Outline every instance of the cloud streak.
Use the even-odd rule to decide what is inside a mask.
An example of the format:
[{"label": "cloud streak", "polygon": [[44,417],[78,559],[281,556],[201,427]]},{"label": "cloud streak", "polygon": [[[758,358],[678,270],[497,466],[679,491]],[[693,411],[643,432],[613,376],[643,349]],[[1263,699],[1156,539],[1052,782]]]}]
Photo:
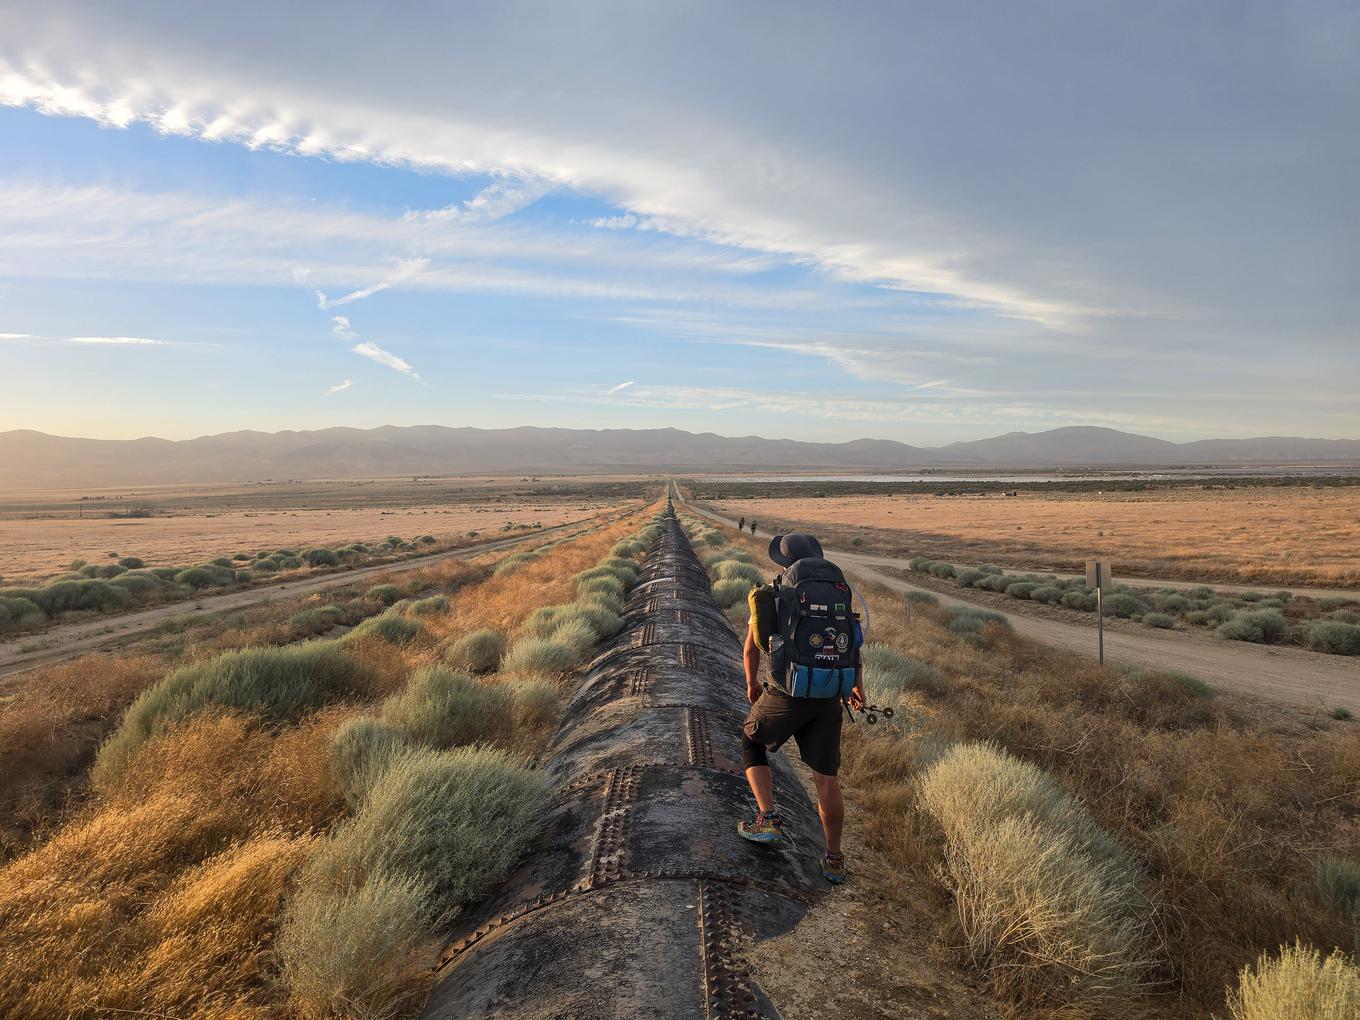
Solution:
[{"label": "cloud streak", "polygon": [[347,378],[341,382],[332,386],[326,390],[324,396],[330,396],[342,392],[351,388],[353,384],[352,380]]},{"label": "cloud streak", "polygon": [[398,355],[384,349],[375,343],[369,341],[365,341],[355,345],[351,349],[353,353],[408,376],[418,382],[423,382],[411,365]]},{"label": "cloud streak", "polygon": [[607,395],[613,395],[636,385],[636,380],[630,380],[628,381],[622,382],[612,387],[607,391]]}]

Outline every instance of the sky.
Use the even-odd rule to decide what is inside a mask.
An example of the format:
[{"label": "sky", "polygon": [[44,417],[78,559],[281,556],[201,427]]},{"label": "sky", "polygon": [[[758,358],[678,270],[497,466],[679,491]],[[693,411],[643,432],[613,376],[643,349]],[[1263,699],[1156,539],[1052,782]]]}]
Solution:
[{"label": "sky", "polygon": [[583,2],[117,4],[0,2],[0,427],[109,438],[392,424],[657,428],[833,441],[875,436],[923,445],[1070,425],[1101,425],[1178,440],[1265,435],[1360,436],[1360,8],[1349,0],[881,3]]}]

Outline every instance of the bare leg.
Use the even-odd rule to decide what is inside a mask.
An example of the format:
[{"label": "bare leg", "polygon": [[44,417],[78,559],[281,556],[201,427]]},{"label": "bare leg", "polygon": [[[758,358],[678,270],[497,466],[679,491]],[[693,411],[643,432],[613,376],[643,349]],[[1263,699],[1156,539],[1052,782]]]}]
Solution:
[{"label": "bare leg", "polygon": [[841,853],[841,839],[844,815],[844,802],[838,778],[813,772],[817,792],[819,816],[823,827],[827,852],[834,855]]},{"label": "bare leg", "polygon": [[772,788],[772,774],[769,765],[757,765],[746,768],[746,775],[760,812],[772,812],[775,806]]}]

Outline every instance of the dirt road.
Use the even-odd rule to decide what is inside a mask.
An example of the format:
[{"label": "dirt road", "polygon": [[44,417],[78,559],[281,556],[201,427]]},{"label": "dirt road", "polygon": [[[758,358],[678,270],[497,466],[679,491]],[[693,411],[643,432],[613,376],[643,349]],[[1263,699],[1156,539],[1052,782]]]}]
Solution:
[{"label": "dirt road", "polygon": [[[1325,655],[1304,650],[1223,641],[1191,632],[1171,631],[1130,632],[1107,629],[1105,637],[1106,660],[1156,669],[1188,672],[1213,686],[1319,710],[1342,707],[1360,715],[1360,663],[1354,657]],[[1017,633],[1041,643],[1083,655],[1094,656],[1096,645],[1095,625],[1086,626],[1010,613],[1008,617]],[[898,592],[925,590],[885,572],[884,568],[905,569],[905,561],[849,551],[827,550],[850,573]],[[736,527],[732,520],[680,499],[680,503],[692,512],[729,527]],[[976,605],[966,599],[930,591],[944,605]]]},{"label": "dirt road", "polygon": [[0,643],[0,679],[38,666],[68,659],[120,642],[150,630],[164,620],[190,613],[206,613],[244,609],[272,599],[291,597],[348,585],[372,576],[403,572],[454,559],[463,559],[539,540],[552,533],[581,531],[628,511],[611,510],[587,519],[427,556],[419,556],[393,563],[375,565],[236,592],[167,604],[144,610],[56,626],[42,632]]}]

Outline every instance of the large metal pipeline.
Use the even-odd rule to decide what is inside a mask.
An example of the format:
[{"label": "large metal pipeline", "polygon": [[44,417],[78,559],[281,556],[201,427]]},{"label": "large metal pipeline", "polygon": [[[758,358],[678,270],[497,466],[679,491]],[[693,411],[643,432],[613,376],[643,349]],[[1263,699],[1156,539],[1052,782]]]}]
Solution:
[{"label": "large metal pipeline", "polygon": [[624,629],[599,654],[568,705],[547,766],[559,787],[544,833],[527,860],[488,900],[462,917],[445,952],[424,1018],[659,1018],[778,1017],[778,1011],[748,974],[741,949],[745,942],[789,931],[823,885],[818,871],[821,837],[816,811],[783,755],[771,757],[777,797],[791,844],[782,849],[755,846],[739,838],[734,828],[751,804],[740,760],[740,725],[747,707],[738,638],[710,595],[708,578],[672,513],[646,556],[626,602]]}]

